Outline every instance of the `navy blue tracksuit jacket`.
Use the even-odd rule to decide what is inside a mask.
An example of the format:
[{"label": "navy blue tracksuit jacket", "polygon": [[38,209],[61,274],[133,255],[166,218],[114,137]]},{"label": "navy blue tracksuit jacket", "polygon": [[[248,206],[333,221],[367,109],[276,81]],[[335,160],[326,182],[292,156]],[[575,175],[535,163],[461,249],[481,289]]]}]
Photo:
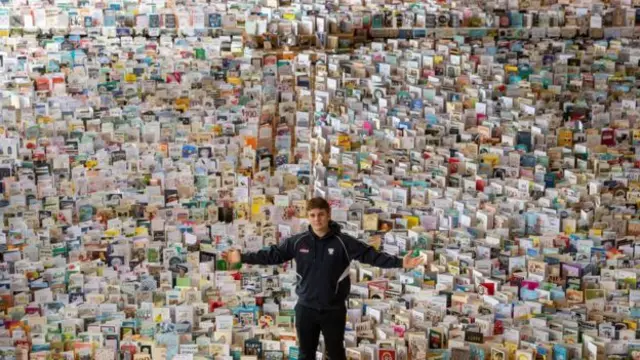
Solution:
[{"label": "navy blue tracksuit jacket", "polygon": [[369,245],[341,232],[338,224],[331,220],[329,232],[321,238],[314,234],[310,226],[308,231],[289,237],[279,245],[274,245],[267,249],[252,253],[242,254],[242,262],[247,264],[278,265],[295,258],[296,270],[299,279],[296,289],[299,304],[313,309],[324,310],[344,308],[347,297],[350,291],[349,266],[352,260],[382,268],[401,268],[403,264],[402,258],[389,255],[378,251]]}]

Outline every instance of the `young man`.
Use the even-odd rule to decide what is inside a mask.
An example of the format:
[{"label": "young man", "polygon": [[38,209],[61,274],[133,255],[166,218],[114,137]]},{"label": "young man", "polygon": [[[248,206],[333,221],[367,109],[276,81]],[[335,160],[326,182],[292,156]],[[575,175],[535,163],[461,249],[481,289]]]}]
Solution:
[{"label": "young man", "polygon": [[309,200],[307,208],[310,225],[308,230],[287,239],[277,246],[273,246],[268,249],[252,253],[241,253],[237,250],[230,251],[226,256],[231,265],[240,262],[249,264],[276,265],[295,259],[297,273],[299,280],[296,289],[298,300],[296,307],[296,325],[300,351],[299,360],[314,360],[321,331],[324,337],[327,355],[330,360],[344,360],[346,356],[343,342],[346,322],[346,299],[350,292],[349,266],[352,260],[382,268],[413,268],[423,263],[424,258],[407,255],[403,258],[393,256],[377,251],[372,247],[348,235],[342,233],[339,225],[331,220],[330,207],[327,201],[321,197]]}]

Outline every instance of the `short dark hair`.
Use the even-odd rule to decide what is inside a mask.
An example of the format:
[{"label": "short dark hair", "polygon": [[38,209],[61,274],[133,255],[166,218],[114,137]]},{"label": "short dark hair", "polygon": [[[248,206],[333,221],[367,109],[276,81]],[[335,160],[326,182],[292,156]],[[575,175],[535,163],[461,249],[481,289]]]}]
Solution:
[{"label": "short dark hair", "polygon": [[330,206],[329,204],[324,198],[320,197],[316,197],[311,199],[308,202],[307,207],[309,211],[315,209],[325,210],[330,213]]}]

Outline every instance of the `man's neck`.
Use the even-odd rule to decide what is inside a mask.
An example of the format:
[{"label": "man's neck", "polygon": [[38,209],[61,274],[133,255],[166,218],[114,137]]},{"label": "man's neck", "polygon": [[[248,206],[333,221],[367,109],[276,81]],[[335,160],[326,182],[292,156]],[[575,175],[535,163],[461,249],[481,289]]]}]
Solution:
[{"label": "man's neck", "polygon": [[324,228],[326,229],[317,230],[313,229],[314,234],[319,238],[321,238],[325,236],[325,235],[329,233],[329,228]]}]

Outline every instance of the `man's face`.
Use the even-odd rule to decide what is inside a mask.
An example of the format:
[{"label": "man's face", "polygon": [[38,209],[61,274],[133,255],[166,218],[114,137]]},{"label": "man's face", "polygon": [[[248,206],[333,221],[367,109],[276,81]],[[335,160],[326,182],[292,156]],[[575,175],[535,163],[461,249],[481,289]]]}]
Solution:
[{"label": "man's face", "polygon": [[315,231],[326,231],[329,225],[330,217],[330,213],[323,209],[313,209],[308,212],[308,218],[312,228]]}]

